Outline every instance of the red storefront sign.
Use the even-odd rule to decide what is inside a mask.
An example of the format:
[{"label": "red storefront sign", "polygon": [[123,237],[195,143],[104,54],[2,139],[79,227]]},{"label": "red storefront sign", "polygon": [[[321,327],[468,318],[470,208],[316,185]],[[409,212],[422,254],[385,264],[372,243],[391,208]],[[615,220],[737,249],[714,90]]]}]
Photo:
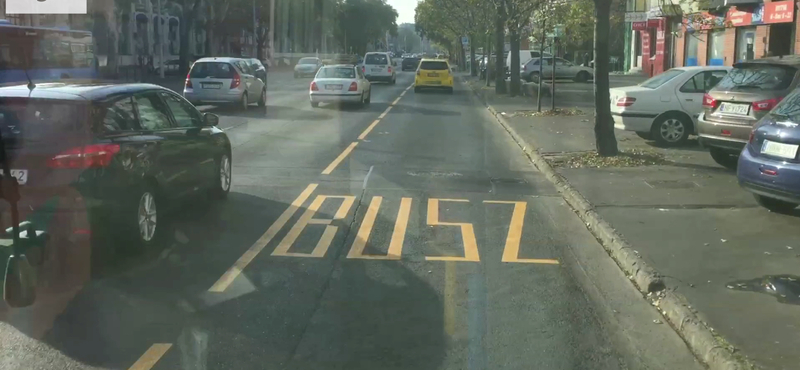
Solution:
[{"label": "red storefront sign", "polygon": [[657,28],[660,26],[661,22],[662,19],[658,18],[660,19],[648,19],[647,22],[647,28]]},{"label": "red storefront sign", "polygon": [[632,22],[632,30],[640,31],[648,29],[647,28],[647,22],[645,21],[641,21],[643,22]]},{"label": "red storefront sign", "polygon": [[728,11],[725,18],[726,18],[727,23],[734,27],[743,26],[747,26],[752,24],[753,13],[739,10],[735,7],[731,7]]},{"label": "red storefront sign", "polygon": [[762,22],[766,24],[792,22],[794,19],[794,5],[793,1],[781,1],[775,2],[765,3],[763,9],[763,17]]}]

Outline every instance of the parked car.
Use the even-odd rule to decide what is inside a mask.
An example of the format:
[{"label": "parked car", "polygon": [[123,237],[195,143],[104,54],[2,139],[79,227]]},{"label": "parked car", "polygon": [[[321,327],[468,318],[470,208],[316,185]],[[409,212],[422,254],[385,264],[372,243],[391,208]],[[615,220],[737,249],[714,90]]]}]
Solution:
[{"label": "parked car", "polygon": [[407,57],[402,60],[401,70],[404,71],[410,70],[411,71],[415,71],[417,68],[419,64],[421,59],[419,58],[411,57]]},{"label": "parked car", "polygon": [[208,104],[214,105],[227,104],[237,104],[242,110],[246,110],[250,104],[255,103],[262,107],[266,107],[266,84],[260,79],[255,76],[255,72],[250,68],[247,60],[239,58],[202,58],[193,64],[186,80],[183,94],[185,98],[195,105]]},{"label": "parked car", "polygon": [[364,57],[364,62],[362,66],[362,72],[369,81],[383,81],[392,84],[396,84],[396,72],[394,68],[391,56],[385,52],[367,52]]},{"label": "parked car", "polygon": [[[164,70],[165,76],[169,76],[180,75],[180,60],[168,60],[164,62]],[[160,74],[160,66],[156,65],[153,70],[154,74]]]},{"label": "parked car", "polygon": [[60,242],[71,243],[74,238],[112,230],[116,243],[143,248],[157,242],[168,231],[163,227],[164,215],[169,211],[178,209],[184,199],[207,192],[221,198],[228,194],[231,184],[231,145],[225,133],[216,127],[220,117],[210,113],[201,113],[185,99],[171,90],[150,84],[111,84],[47,83],[30,89],[25,85],[0,88],[0,127],[10,160],[11,173],[20,184],[22,220],[45,220],[54,217],[83,213],[88,225],[68,225],[50,222],[52,234],[66,233]]},{"label": "parked car", "polygon": [[800,205],[800,159],[797,154],[800,143],[800,91],[795,90],[761,119],[756,124],[738,160],[737,173],[739,184],[745,189],[753,193],[758,203],[768,209],[778,212],[788,212]]},{"label": "parked car", "polygon": [[[555,79],[570,79],[579,82],[585,82],[593,78],[593,70],[590,68],[576,65],[562,58],[555,58]],[[538,81],[539,73],[539,65],[540,61],[538,57],[529,60],[521,66],[520,76],[525,80],[529,82]],[[542,60],[542,76],[546,79],[551,79],[553,75],[553,71],[552,58],[545,56]]]},{"label": "parked car", "polygon": [[703,66],[674,68],[653,77],[635,86],[610,89],[611,112],[617,129],[636,132],[639,136],[647,140],[654,140],[662,146],[674,146],[683,144],[691,134],[695,134],[696,118],[703,110],[703,96],[725,76],[731,68],[726,66]]},{"label": "parked car", "polygon": [[729,168],[735,168],[737,164],[736,156],[740,154],[747,142],[754,124],[763,117],[780,102],[783,98],[797,87],[800,79],[800,57],[787,57],[783,58],[767,58],[735,64],[729,74],[704,96],[703,101],[704,112],[698,119],[698,134],[702,145],[708,148],[713,159],[718,163]]},{"label": "parked car", "polygon": [[321,59],[314,57],[306,57],[300,59],[294,68],[294,78],[309,76],[314,76],[323,65]]},{"label": "parked car", "polygon": [[371,102],[371,83],[366,78],[361,70],[356,66],[348,64],[326,66],[321,68],[310,85],[309,94],[310,103],[312,107],[318,107],[320,103],[356,103],[362,106]]}]

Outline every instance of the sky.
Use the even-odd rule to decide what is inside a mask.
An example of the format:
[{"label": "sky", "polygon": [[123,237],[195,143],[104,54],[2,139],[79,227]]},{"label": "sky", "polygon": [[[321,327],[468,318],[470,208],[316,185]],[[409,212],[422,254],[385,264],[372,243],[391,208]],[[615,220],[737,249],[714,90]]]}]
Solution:
[{"label": "sky", "polygon": [[414,23],[414,18],[416,5],[418,0],[387,0],[387,3],[393,7],[397,10],[398,14],[397,24],[408,23]]}]

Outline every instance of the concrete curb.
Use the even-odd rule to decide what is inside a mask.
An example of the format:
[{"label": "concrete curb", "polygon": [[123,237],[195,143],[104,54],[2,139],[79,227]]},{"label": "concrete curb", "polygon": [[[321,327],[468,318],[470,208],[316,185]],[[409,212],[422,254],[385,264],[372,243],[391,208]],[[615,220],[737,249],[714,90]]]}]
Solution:
[{"label": "concrete curb", "polygon": [[648,297],[652,297],[651,302],[668,321],[698,358],[714,370],[735,370],[754,369],[752,365],[734,355],[729,346],[716,338],[713,332],[692,310],[685,297],[667,287],[660,274],[649,266],[623,237],[595,211],[593,206],[529,144],[518,134],[503,115],[495,110],[477,91],[470,86],[467,80],[461,79],[521,148],[535,166],[556,188],[561,195],[626,275],[632,281],[639,291]]}]

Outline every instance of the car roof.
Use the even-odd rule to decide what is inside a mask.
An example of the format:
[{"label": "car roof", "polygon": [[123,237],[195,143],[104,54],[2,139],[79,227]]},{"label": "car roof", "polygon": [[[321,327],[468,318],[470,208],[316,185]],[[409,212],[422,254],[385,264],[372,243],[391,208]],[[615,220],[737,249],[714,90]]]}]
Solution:
[{"label": "car roof", "polygon": [[421,61],[433,61],[442,62],[446,62],[448,61],[444,59],[430,58],[421,58]]},{"label": "car roof", "polygon": [[800,67],[800,56],[796,55],[788,55],[786,56],[768,57],[752,60],[745,61],[736,63],[734,66],[750,64],[777,64],[791,66],[796,67]]},{"label": "car roof", "polygon": [[227,62],[229,63],[235,61],[244,60],[244,58],[224,57],[204,57],[195,61],[195,63],[202,62]]},{"label": "car roof", "polygon": [[26,84],[6,86],[0,88],[0,98],[7,98],[11,97],[18,98],[47,99],[73,101],[90,101],[101,100],[113,95],[146,91],[151,90],[172,91],[158,85],[143,83],[122,84],[102,81],[71,81],[67,82],[48,82],[36,84],[33,90],[29,90]]},{"label": "car roof", "polygon": [[733,67],[727,66],[687,66],[683,67],[677,67],[673,69],[675,69],[687,71],[692,72],[690,71],[711,70],[717,70],[724,69],[728,70],[732,68]]}]

